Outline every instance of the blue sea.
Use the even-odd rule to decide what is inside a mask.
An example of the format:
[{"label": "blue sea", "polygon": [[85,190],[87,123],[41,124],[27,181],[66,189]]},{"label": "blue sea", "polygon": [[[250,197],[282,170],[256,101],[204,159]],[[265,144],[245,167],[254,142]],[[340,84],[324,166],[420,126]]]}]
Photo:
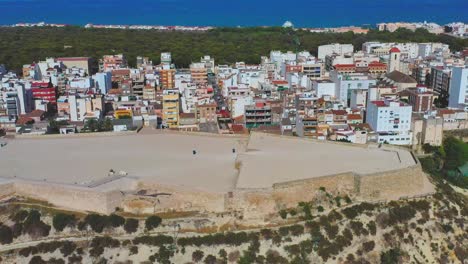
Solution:
[{"label": "blue sea", "polygon": [[291,21],[296,27],[330,27],[335,26],[375,24],[381,22],[394,22],[399,21],[418,22],[429,21],[442,24],[455,21],[468,22],[468,0],[284,0],[280,1],[276,0],[0,0],[0,24],[6,25],[22,22],[40,22],[82,25],[89,23],[100,24],[121,24],[174,25],[237,26],[280,26],[287,20]]}]

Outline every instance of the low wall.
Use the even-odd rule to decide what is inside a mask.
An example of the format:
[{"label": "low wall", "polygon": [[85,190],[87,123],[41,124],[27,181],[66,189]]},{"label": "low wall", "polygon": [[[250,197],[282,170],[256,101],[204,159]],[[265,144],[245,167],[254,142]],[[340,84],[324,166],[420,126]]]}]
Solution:
[{"label": "low wall", "polygon": [[78,187],[66,185],[34,182],[18,181],[13,185],[14,194],[48,202],[58,207],[79,211],[89,211],[107,214],[114,212],[116,207],[120,207],[122,200],[122,195],[120,191],[101,191],[84,187]]}]

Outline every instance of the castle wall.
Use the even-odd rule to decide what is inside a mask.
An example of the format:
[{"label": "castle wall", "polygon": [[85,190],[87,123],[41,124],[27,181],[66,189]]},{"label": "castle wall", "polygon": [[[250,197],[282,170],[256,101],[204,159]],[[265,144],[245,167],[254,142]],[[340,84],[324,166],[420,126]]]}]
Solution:
[{"label": "castle wall", "polygon": [[227,193],[215,193],[193,190],[188,187],[168,186],[147,182],[141,182],[136,186],[136,190],[148,190],[148,193],[157,194],[156,197],[146,197],[139,195],[126,193],[125,195],[119,191],[105,191],[110,189],[80,187],[75,186],[18,180],[14,182],[6,182],[0,185],[0,198],[14,194],[45,201],[59,207],[80,211],[91,211],[106,214],[112,213],[118,207],[133,213],[184,212],[190,211],[207,212],[217,212],[236,211],[243,212],[245,219],[260,219],[269,214],[274,214],[282,209],[296,207],[299,202],[313,200],[319,193],[320,187],[324,187],[328,193],[335,195],[352,195],[361,200],[384,200],[397,199],[401,197],[424,194],[424,182],[428,180],[418,164],[408,168],[366,175],[358,175],[351,172],[309,179],[274,184],[271,188],[257,189],[237,189]]},{"label": "castle wall", "polygon": [[0,183],[0,199],[6,197],[10,196],[14,194],[14,183],[12,182],[3,182],[5,183]]},{"label": "castle wall", "polygon": [[122,199],[122,194],[118,191],[101,191],[84,187],[78,187],[66,185],[34,182],[19,181],[14,183],[14,191],[16,195],[42,200],[50,203],[55,206],[78,211],[87,211],[108,214],[114,212],[115,208],[120,206]]},{"label": "castle wall", "polygon": [[177,212],[186,211],[213,212],[224,212],[224,193],[213,193],[194,190],[189,188],[168,186],[155,183],[145,182],[141,182],[137,188],[140,189],[151,190],[151,193],[157,193],[157,197],[148,197],[133,195],[126,197],[122,205],[124,210],[135,213],[151,213],[175,211]]}]

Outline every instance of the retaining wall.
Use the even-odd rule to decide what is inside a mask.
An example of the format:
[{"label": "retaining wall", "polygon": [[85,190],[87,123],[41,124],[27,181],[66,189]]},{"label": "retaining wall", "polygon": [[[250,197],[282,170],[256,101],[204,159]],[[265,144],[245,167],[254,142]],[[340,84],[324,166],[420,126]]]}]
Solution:
[{"label": "retaining wall", "polygon": [[56,206],[79,211],[91,211],[106,214],[112,213],[118,206],[131,213],[153,213],[173,211],[181,212],[186,211],[215,212],[238,211],[243,212],[244,218],[249,219],[261,218],[269,214],[276,213],[282,209],[294,207],[301,201],[310,201],[319,194],[320,187],[325,187],[328,192],[336,195],[350,194],[362,200],[384,200],[397,199],[401,197],[424,194],[424,184],[426,177],[419,164],[407,168],[385,172],[366,175],[358,175],[352,172],[303,180],[274,184],[271,188],[257,189],[237,189],[227,193],[213,193],[195,190],[186,187],[172,186],[167,186],[149,182],[140,182],[135,189],[140,190],[144,189],[153,194],[159,194],[154,197],[145,197],[141,195],[124,194],[116,187],[111,189],[79,187],[75,186],[18,180],[11,182],[0,183],[0,198],[14,194],[46,201]]}]

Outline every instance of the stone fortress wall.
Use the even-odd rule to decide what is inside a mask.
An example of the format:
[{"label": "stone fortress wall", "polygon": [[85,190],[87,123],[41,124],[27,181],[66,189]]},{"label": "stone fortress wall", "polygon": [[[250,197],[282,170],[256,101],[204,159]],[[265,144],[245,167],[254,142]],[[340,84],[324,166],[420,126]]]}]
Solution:
[{"label": "stone fortress wall", "polygon": [[[72,210],[94,212],[105,214],[113,213],[117,208],[134,213],[153,213],[173,211],[178,212],[192,211],[221,213],[226,212],[242,212],[245,219],[260,218],[268,214],[275,213],[282,209],[294,207],[301,201],[309,201],[316,197],[321,186],[326,188],[327,192],[337,195],[349,195],[358,200],[369,201],[398,199],[402,197],[422,195],[432,191],[428,186],[428,180],[416,158],[413,156],[415,164],[406,168],[369,174],[358,174],[351,172],[273,184],[270,188],[249,188],[241,189],[237,188],[228,192],[213,192],[196,190],[187,186],[168,186],[146,180],[120,178],[96,187],[77,186],[16,179],[0,181],[0,199],[14,194],[45,201],[55,206]],[[137,191],[145,190],[151,195],[145,196]]]}]

